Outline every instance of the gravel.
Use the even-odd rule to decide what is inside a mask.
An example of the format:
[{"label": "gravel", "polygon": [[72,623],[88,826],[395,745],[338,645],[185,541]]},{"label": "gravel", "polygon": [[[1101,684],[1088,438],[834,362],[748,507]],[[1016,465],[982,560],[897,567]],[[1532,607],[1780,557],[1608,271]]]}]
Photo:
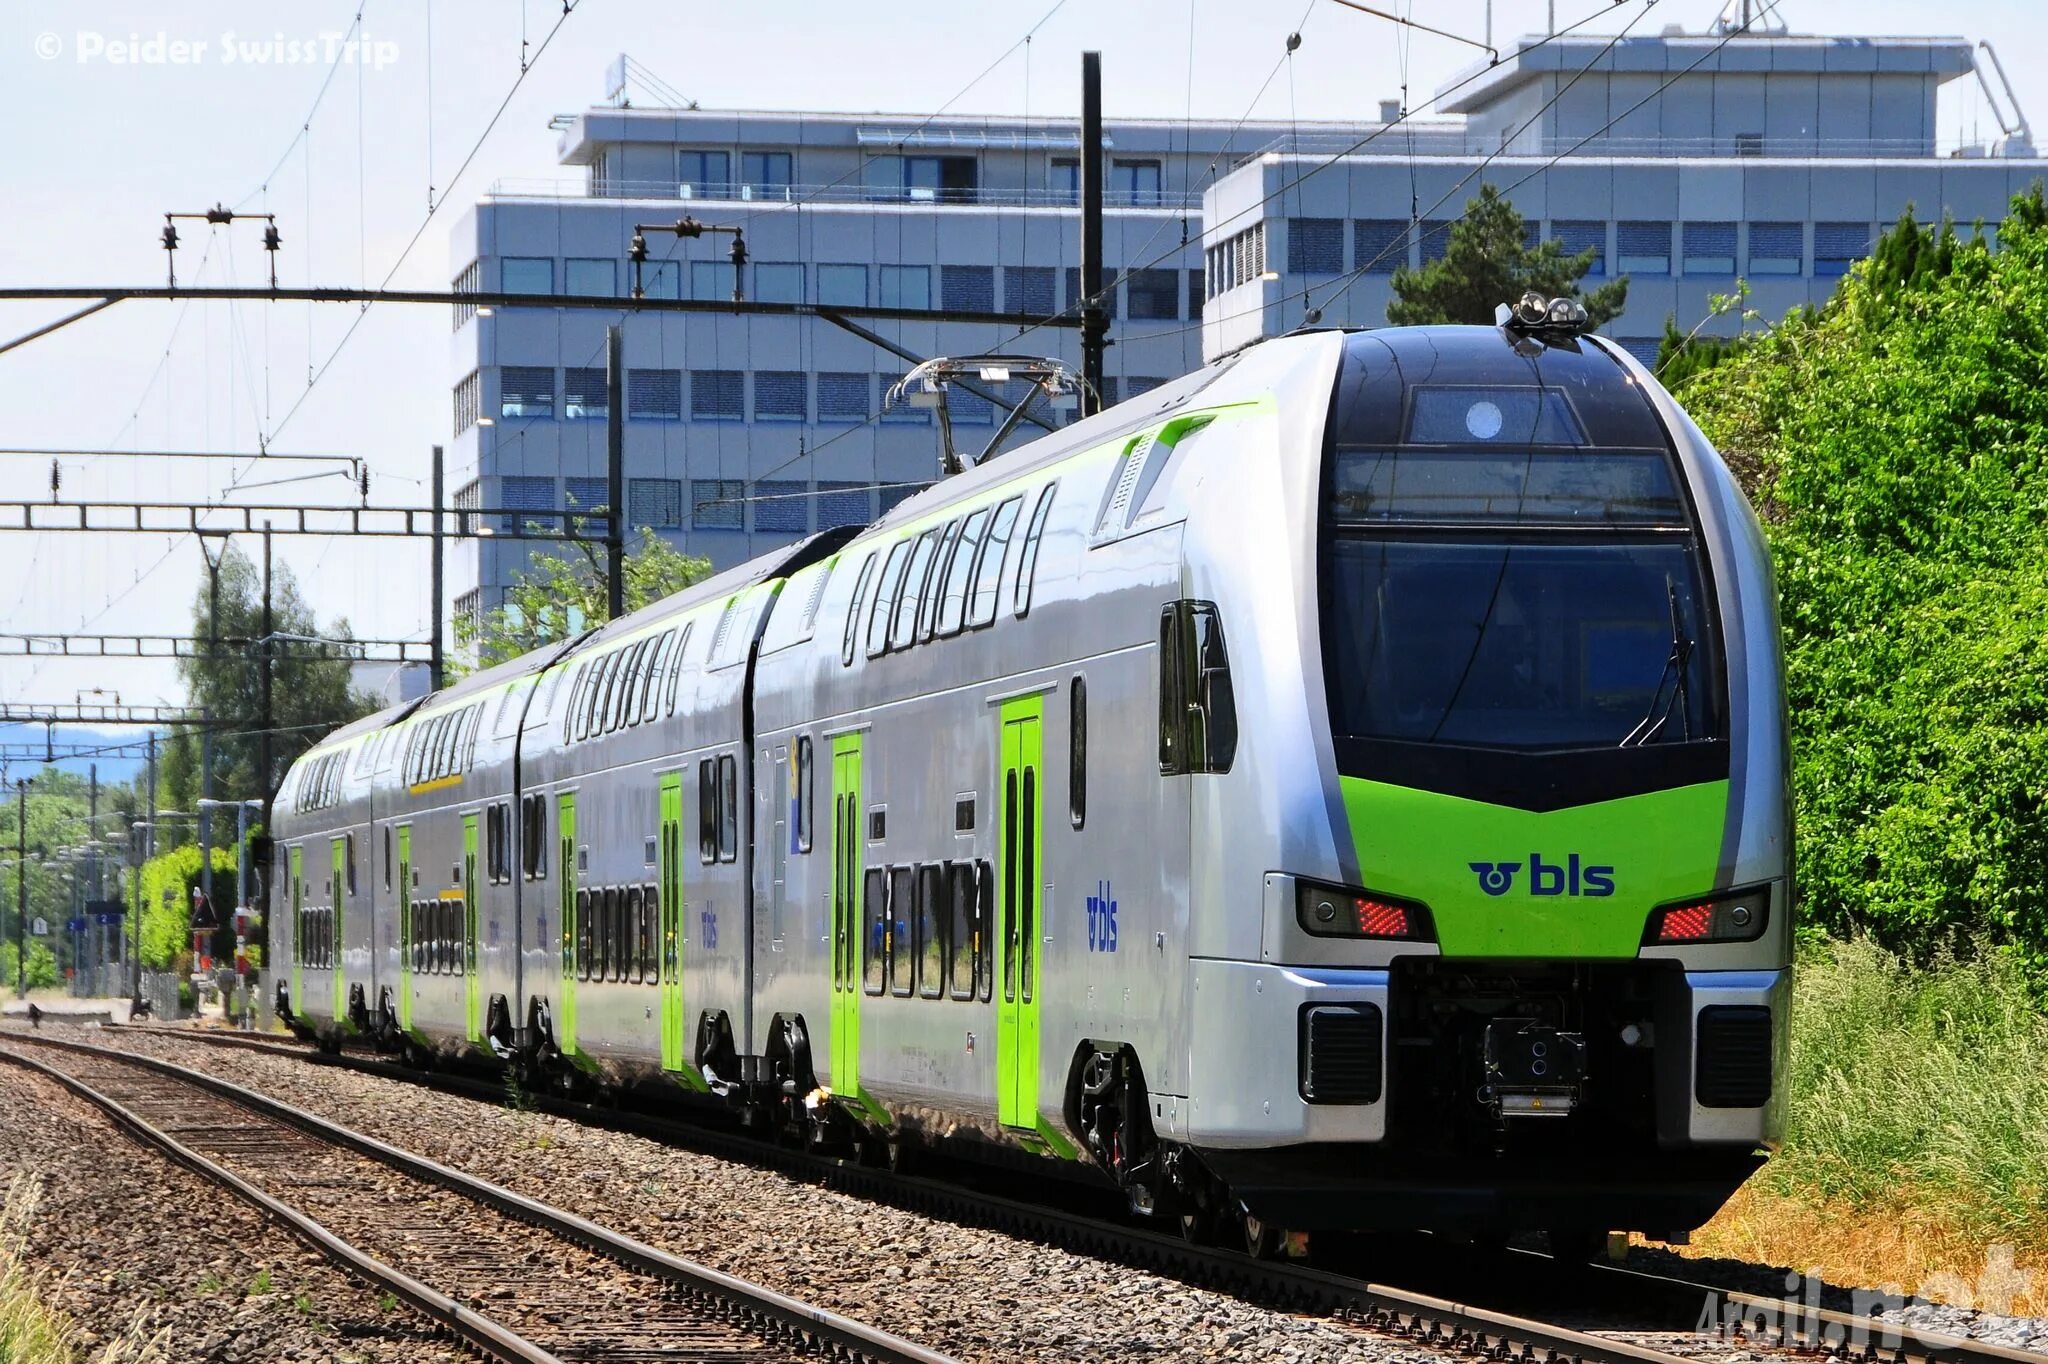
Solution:
[{"label": "gravel", "polygon": [[54,1083],[10,1065],[0,1065],[0,1184],[30,1173],[42,1181],[38,1214],[26,1231],[26,1261],[45,1276],[45,1297],[79,1326],[81,1355],[90,1358],[110,1339],[156,1340],[157,1358],[239,1364],[243,1361],[453,1361],[460,1358],[431,1325],[401,1306],[381,1306],[377,1295],[232,1196],[130,1139],[86,1103]]}]

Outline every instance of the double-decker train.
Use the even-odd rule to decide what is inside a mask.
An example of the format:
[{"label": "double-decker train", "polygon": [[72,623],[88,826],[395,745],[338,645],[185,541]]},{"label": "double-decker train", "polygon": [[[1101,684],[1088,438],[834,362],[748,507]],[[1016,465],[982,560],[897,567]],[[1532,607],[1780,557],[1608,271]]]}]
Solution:
[{"label": "double-decker train", "polygon": [[1622,349],[1534,310],[1507,325],[1303,333],[1266,342],[932,486],[863,530],[820,534],[588,632],[332,733],[294,764],[277,801],[270,960],[281,1010],[302,1032],[511,1066],[564,1085],[668,1086],[817,1142],[922,1143],[1044,1161],[1121,1185],[1134,1207],[1266,1250],[1281,1229],[1416,1227],[1679,1234],[1701,1223],[1762,1160],[1780,1125],[1793,904],[1782,669],[1771,566],[1756,520],[1726,466],[1672,398]]}]

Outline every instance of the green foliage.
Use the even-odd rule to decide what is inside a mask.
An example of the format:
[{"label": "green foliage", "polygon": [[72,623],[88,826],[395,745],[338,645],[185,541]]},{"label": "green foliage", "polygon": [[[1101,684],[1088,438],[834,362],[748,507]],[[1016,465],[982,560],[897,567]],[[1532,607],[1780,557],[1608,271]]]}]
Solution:
[{"label": "green foliage", "polygon": [[[25,984],[29,990],[59,986],[62,980],[56,959],[50,947],[44,941],[32,938],[28,942],[27,968]],[[16,943],[11,939],[0,945],[0,988],[11,991],[16,987],[19,958]]]},{"label": "green foliage", "polygon": [[1928,966],[1914,967],[1863,938],[1810,951],[1800,963],[1794,995],[1786,1144],[1759,1177],[1768,1189],[1813,1204],[1933,1220],[1982,1242],[2005,1241],[2035,1250],[2048,1245],[2048,1020],[2039,1011],[2023,970],[2011,954],[1992,948],[1965,961],[1940,953]]},{"label": "green foliage", "polygon": [[[578,542],[575,555],[534,554],[526,571],[515,573],[502,605],[484,614],[480,623],[458,617],[455,631],[458,646],[473,651],[479,670],[564,639],[606,619],[606,580],[598,547]],[[682,555],[651,529],[642,526],[640,543],[627,554],[624,569],[624,603],[629,612],[679,591],[711,575],[709,559]]]},{"label": "green foliage", "polygon": [[[162,801],[168,808],[192,810],[201,795],[230,799],[260,796],[274,790],[290,762],[327,732],[374,709],[375,698],[353,691],[348,661],[319,655],[333,647],[280,638],[271,641],[272,713],[277,730],[268,774],[261,772],[261,652],[248,647],[263,636],[262,571],[232,545],[221,556],[217,587],[203,575],[194,599],[192,638],[214,656],[182,658],[177,665],[190,704],[237,723],[214,739],[211,788],[202,791],[200,735],[174,730],[164,756]],[[288,565],[273,565],[271,628],[272,635],[350,639],[348,622],[338,619],[323,628],[301,596]],[[191,838],[189,829],[160,830],[159,847]]]},{"label": "green foliage", "polygon": [[1492,185],[1482,185],[1479,196],[1469,201],[1463,217],[1450,228],[1445,254],[1415,270],[1397,268],[1390,280],[1395,296],[1386,313],[1393,325],[1469,324],[1492,325],[1498,304],[1512,304],[1531,289],[1548,298],[1570,295],[1581,299],[1594,326],[1603,324],[1624,310],[1629,280],[1623,276],[1582,295],[1578,286],[1598,253],[1591,249],[1569,256],[1554,238],[1531,249],[1524,240],[1524,218]]},{"label": "green foliage", "polygon": [[2048,229],[2039,189],[2020,197],[1998,232],[1998,249],[1902,219],[1822,310],[1789,319],[1685,384],[1682,396],[1763,511],[1776,558],[1786,637],[1800,876],[1805,914],[1829,932],[1870,932],[1888,947],[1919,954],[1981,938],[2011,946],[2041,979],[2048,979],[2048,525]]},{"label": "green foliage", "polygon": [[[171,967],[180,953],[190,949],[192,890],[200,884],[201,853],[196,845],[189,844],[164,853],[146,862],[140,870],[142,909],[140,954],[142,963],[153,970]],[[231,913],[236,864],[233,848],[212,848],[216,913]],[[164,903],[167,890],[171,903]]]}]

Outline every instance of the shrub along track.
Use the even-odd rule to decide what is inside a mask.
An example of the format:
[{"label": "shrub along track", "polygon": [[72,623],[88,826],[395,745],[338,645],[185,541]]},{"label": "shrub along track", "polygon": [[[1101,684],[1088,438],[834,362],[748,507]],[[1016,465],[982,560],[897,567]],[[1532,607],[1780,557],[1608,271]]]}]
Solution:
[{"label": "shrub along track", "polygon": [[[1527,1361],[1674,1361],[1677,1355],[1515,1314],[1525,1310],[1556,1318],[1568,1307],[1616,1319],[1614,1333],[1656,1338],[1717,1326],[1727,1346],[1893,1364],[2043,1364],[2044,1356],[1953,1336],[1911,1330],[1838,1310],[1609,1265],[1568,1266],[1526,1251],[1487,1256],[1403,1251],[1403,1277],[1441,1287],[1441,1296],[1370,1282],[1359,1276],[1204,1247],[1105,1218],[1002,1197],[945,1181],[784,1147],[708,1123],[528,1093],[521,1100],[552,1114],[800,1178],[850,1194],[963,1225],[988,1228],[1153,1272],[1282,1310],[1324,1315],[1428,1345]],[[121,1029],[337,1066],[501,1105],[509,1095],[503,1083],[451,1072],[418,1070],[359,1054],[328,1054],[302,1043],[168,1026],[132,1025]],[[1697,1361],[1713,1342],[1686,1340],[1686,1356]]]},{"label": "shrub along track", "polygon": [[590,1359],[778,1361],[824,1357],[875,1364],[953,1364],[945,1357],[874,1329],[680,1259],[530,1199],[196,1071],[135,1054],[15,1032],[0,1058],[39,1072],[99,1107],[124,1130],[256,1206],[374,1287],[392,1293],[488,1357],[527,1364]]}]

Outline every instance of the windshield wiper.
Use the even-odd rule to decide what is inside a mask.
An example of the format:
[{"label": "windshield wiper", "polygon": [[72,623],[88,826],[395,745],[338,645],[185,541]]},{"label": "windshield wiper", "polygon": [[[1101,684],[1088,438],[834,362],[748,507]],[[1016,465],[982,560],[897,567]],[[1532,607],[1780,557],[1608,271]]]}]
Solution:
[{"label": "windshield wiper", "polygon": [[[1667,573],[1667,595],[1672,633],[1671,650],[1643,718],[1619,743],[1619,747],[1639,746],[1653,740],[1662,730],[1675,710],[1679,715],[1685,739],[1690,739],[1689,707],[1685,704],[1687,697],[1687,679],[1693,643],[1684,633],[1674,584]],[[1667,682],[1671,683],[1670,690],[1666,691]]]}]

